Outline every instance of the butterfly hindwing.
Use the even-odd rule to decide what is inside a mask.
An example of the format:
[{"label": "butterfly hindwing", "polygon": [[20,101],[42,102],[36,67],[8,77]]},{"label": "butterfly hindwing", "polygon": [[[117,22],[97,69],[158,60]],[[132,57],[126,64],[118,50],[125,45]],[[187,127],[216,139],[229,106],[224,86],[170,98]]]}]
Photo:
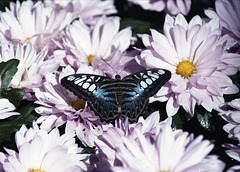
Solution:
[{"label": "butterfly hindwing", "polygon": [[125,118],[128,117],[130,121],[136,121],[139,116],[146,110],[148,103],[150,97],[157,93],[158,90],[170,79],[171,75],[169,71],[161,69],[150,69],[144,71],[135,73],[127,76],[122,79],[118,74],[115,80],[107,77],[97,75],[85,74],[75,74],[65,77],[61,80],[61,84],[66,88],[72,92],[81,99],[89,102],[91,108],[102,120],[109,121],[113,120],[120,115],[124,116]]}]

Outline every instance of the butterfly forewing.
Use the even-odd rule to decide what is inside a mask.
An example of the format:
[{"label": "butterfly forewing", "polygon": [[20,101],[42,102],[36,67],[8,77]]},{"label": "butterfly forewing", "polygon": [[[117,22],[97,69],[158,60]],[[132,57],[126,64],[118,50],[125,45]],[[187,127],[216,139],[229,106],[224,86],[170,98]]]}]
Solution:
[{"label": "butterfly forewing", "polygon": [[129,75],[123,78],[122,80],[126,82],[132,82],[136,83],[135,91],[138,92],[139,92],[140,95],[146,98],[150,97],[157,93],[160,88],[171,78],[171,72],[166,70],[160,69],[151,69],[147,70]]},{"label": "butterfly forewing", "polygon": [[88,74],[74,74],[65,77],[61,80],[61,84],[66,88],[72,92],[81,99],[82,99],[86,101],[96,98],[95,97],[103,92],[100,88],[101,83],[105,80],[113,80],[109,78],[103,76]]},{"label": "butterfly forewing", "polygon": [[171,75],[169,71],[161,69],[151,69],[129,75],[121,79],[117,76],[115,80],[107,77],[97,75],[85,74],[76,74],[68,76],[62,79],[61,82],[64,87],[68,89],[80,98],[85,100],[89,102],[91,108],[101,119],[106,121],[113,120],[120,115],[128,117],[130,121],[136,121],[139,116],[144,112],[147,107],[148,103],[150,97],[157,93],[158,90],[170,79]]}]

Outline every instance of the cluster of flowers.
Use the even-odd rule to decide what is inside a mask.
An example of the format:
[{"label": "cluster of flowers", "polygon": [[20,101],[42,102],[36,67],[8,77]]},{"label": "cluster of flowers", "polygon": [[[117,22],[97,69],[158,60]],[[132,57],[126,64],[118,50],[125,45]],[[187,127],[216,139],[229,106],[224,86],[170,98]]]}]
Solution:
[{"label": "cluster of flowers", "polygon": [[[196,104],[209,111],[216,110],[229,123],[223,127],[231,138],[240,141],[240,98],[230,102],[225,102],[223,95],[239,93],[239,89],[233,83],[229,76],[236,74],[240,69],[240,2],[236,0],[219,0],[215,2],[216,9],[204,10],[208,18],[203,19],[199,16],[194,16],[188,23],[184,16],[188,14],[191,4],[191,0],[147,0],[143,1],[129,0],[129,3],[136,3],[146,10],[161,11],[165,10],[166,15],[162,33],[151,28],[151,34],[144,34],[138,35],[145,48],[128,51],[129,47],[134,45],[137,39],[132,36],[132,31],[130,27],[120,30],[120,18],[113,15],[117,13],[113,0],[64,0],[47,0],[35,2],[30,0],[22,2],[10,3],[10,8],[0,14],[0,62],[5,62],[11,59],[19,59],[18,70],[10,83],[9,88],[20,88],[25,90],[24,98],[41,106],[35,109],[40,116],[29,130],[24,124],[15,135],[15,140],[18,152],[5,148],[6,153],[0,152],[0,171],[14,172],[39,171],[161,171],[222,171],[226,165],[215,155],[208,155],[214,147],[212,143],[201,136],[194,138],[193,134],[178,129],[172,130],[171,126],[172,122],[171,117],[177,113],[180,107],[193,116]],[[172,75],[171,79],[156,95],[150,98],[150,102],[158,101],[166,103],[166,112],[170,118],[160,122],[159,113],[154,111],[147,119],[139,118],[138,122],[131,124],[126,120],[120,118],[115,121],[115,125],[103,122],[83,102],[65,90],[60,83],[61,79],[65,76],[76,73],[89,73],[114,77],[116,73],[113,68],[124,76],[141,69],[162,68],[171,71]],[[0,120],[20,113],[14,111],[15,107],[7,98],[0,98]],[[240,162],[240,145],[225,144],[229,156]],[[85,147],[96,147],[95,152],[91,154],[83,154],[75,139],[75,134]],[[65,125],[65,133],[61,136],[57,127]],[[228,170],[240,170],[240,166],[235,166]]]}]

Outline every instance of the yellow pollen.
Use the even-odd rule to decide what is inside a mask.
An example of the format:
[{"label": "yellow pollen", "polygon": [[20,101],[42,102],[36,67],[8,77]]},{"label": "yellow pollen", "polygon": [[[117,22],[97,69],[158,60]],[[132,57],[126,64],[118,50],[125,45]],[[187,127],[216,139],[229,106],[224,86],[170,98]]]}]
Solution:
[{"label": "yellow pollen", "polygon": [[72,102],[72,107],[76,110],[84,109],[85,105],[85,101],[84,101],[80,99],[77,100]]},{"label": "yellow pollen", "polygon": [[91,66],[92,64],[92,60],[93,62],[94,55],[89,55],[88,57],[88,61]]},{"label": "yellow pollen", "polygon": [[176,68],[176,73],[180,75],[185,78],[187,78],[191,76],[195,71],[195,67],[192,62],[185,60],[184,60],[179,63],[178,64]]},{"label": "yellow pollen", "polygon": [[43,170],[37,169],[28,169],[28,172],[45,172]]},{"label": "yellow pollen", "polygon": [[32,38],[30,37],[27,38],[23,41],[26,42],[30,40]]}]

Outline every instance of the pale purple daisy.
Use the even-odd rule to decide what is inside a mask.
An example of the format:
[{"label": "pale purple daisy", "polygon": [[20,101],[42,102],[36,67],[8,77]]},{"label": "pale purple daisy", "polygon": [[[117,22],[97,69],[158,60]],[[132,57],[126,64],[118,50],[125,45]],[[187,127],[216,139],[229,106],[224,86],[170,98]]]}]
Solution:
[{"label": "pale purple daisy", "polygon": [[115,121],[115,127],[112,126],[105,130],[102,135],[99,135],[97,140],[95,140],[95,145],[97,148],[96,156],[96,160],[95,161],[91,163],[94,167],[95,168],[100,171],[106,171],[110,169],[110,167],[114,165],[116,159],[115,158],[116,145],[119,144],[123,144],[122,137],[125,136],[132,135],[132,137],[137,137],[136,130],[139,130],[146,135],[154,135],[155,131],[155,129],[161,127],[159,126],[164,125],[164,122],[160,123],[159,124],[160,116],[159,112],[155,112],[148,116],[146,120],[141,117],[139,118],[137,123],[130,124],[127,119],[120,118]]},{"label": "pale purple daisy", "polygon": [[[113,69],[119,72],[128,64],[130,60],[133,60],[133,57],[126,56],[126,52],[127,48],[131,45],[132,37],[132,32],[130,28],[126,28],[120,31],[119,32],[120,24],[120,18],[116,17],[108,17],[103,16],[98,20],[93,29],[91,29],[87,26],[80,20],[74,22],[66,28],[65,34],[63,42],[64,48],[63,54],[59,53],[58,56],[65,56],[63,60],[66,62],[73,61],[82,63],[86,63],[92,66],[94,70],[99,69],[111,77],[116,75],[116,73]],[[71,55],[64,50],[69,50],[73,54]],[[120,74],[124,75],[124,72]],[[72,55],[72,59],[70,59]]]},{"label": "pale purple daisy", "polygon": [[[16,112],[12,112],[16,109],[15,107],[8,99],[4,98],[0,98],[0,119],[4,119],[14,115],[20,115],[20,113]],[[1,76],[0,77],[0,89],[2,84]]]},{"label": "pale purple daisy", "polygon": [[17,67],[18,69],[12,80],[11,79],[10,87],[20,88],[26,90],[26,95],[25,93],[26,98],[31,98],[31,96],[27,94],[32,91],[32,88],[41,86],[41,82],[43,78],[46,73],[54,71],[58,68],[59,64],[56,62],[52,62],[52,60],[45,60],[48,50],[46,47],[37,53],[30,41],[23,44],[19,43],[15,44],[10,42],[3,41],[2,43],[1,41],[0,58],[0,62],[5,62],[11,59],[18,59],[19,63]]},{"label": "pale purple daisy", "polygon": [[[167,14],[164,25],[164,35],[151,28],[151,36],[145,34],[141,36],[144,46],[145,44],[146,49],[142,51],[138,59],[139,63],[148,68],[162,68],[171,71],[172,75],[170,80],[154,97],[149,100],[154,101],[167,101],[166,111],[169,116],[176,114],[181,105],[189,114],[193,115],[196,104],[203,106],[206,110],[211,111],[218,108],[219,105],[224,102],[223,94],[234,94],[238,92],[238,88],[234,85],[229,77],[221,71],[227,68],[227,65],[222,60],[222,56],[227,56],[227,52],[224,51],[220,34],[220,30],[216,22],[212,20],[206,24],[199,16],[196,16],[188,23],[182,14],[178,14],[175,19]],[[231,60],[231,56],[229,54],[229,60]]]},{"label": "pale purple daisy", "polygon": [[240,44],[240,34],[239,30],[240,26],[240,1],[236,0],[216,0],[215,3],[216,12],[212,10],[206,10],[205,12],[208,17],[212,19],[217,19],[219,20],[223,30],[223,34],[226,34],[233,38],[238,45],[237,45],[239,48]]},{"label": "pale purple daisy", "polygon": [[[202,135],[194,139],[193,134],[190,134],[181,130],[172,130],[171,125],[171,119],[166,119],[168,120],[152,125],[151,121],[149,127],[145,126],[140,122],[129,128],[128,132],[125,132],[119,128],[110,128],[99,137],[99,141],[95,142],[100,155],[102,154],[106,156],[100,156],[100,161],[96,164],[97,170],[102,171],[106,170],[109,168],[113,171],[136,171],[140,172],[151,171],[203,171],[222,171],[226,165],[219,160],[217,156],[213,155],[208,155],[214,146],[207,140],[203,140]],[[147,127],[149,131],[144,130],[142,129]],[[101,166],[101,162],[105,165],[106,166]]]},{"label": "pale purple daisy", "polygon": [[80,171],[87,171],[87,166],[82,160],[86,159],[89,156],[86,154],[80,154],[81,150],[75,142],[74,133],[66,133],[60,136],[59,130],[56,128],[49,132],[39,129],[37,125],[33,121],[33,128],[27,129],[27,126],[22,126],[20,130],[16,133],[15,138],[17,146],[18,152],[16,152],[13,150],[5,148],[6,153],[0,152],[0,162],[3,167],[4,171],[11,172],[16,172],[39,171],[39,172],[46,171],[60,171],[62,172],[67,171],[71,172]]},{"label": "pale purple daisy", "polygon": [[10,102],[9,101],[8,99],[4,98],[0,98],[0,119],[4,119],[14,115],[20,115],[20,113],[16,112],[12,112],[15,110],[15,106]]},{"label": "pale purple daisy", "polygon": [[[76,73],[69,65],[60,72],[53,73],[49,73],[45,75],[45,81],[42,88],[34,88],[33,90],[37,99],[38,100],[34,102],[42,106],[36,108],[36,112],[42,116],[37,119],[37,123],[41,123],[41,128],[48,130],[56,126],[57,127],[62,125],[66,123],[66,132],[70,132],[75,131],[79,139],[86,145],[92,147],[93,143],[97,136],[101,134],[104,127],[109,125],[100,122],[99,117],[95,116],[94,112],[89,109],[84,101],[79,99],[74,95],[63,87],[60,83],[61,79],[65,76]],[[90,73],[101,74],[100,72],[98,73],[93,71],[92,68],[86,65],[82,64],[82,66],[78,69],[77,73]]]},{"label": "pale purple daisy", "polygon": [[220,109],[223,110],[218,114],[229,123],[225,125],[224,124],[223,128],[228,134],[229,132],[229,137],[232,138],[237,139],[235,138],[240,138],[240,99],[236,99],[226,103],[220,105]]},{"label": "pale purple daisy", "polygon": [[101,0],[93,0],[89,1],[83,0],[46,0],[43,2],[47,5],[45,6],[51,6],[51,7],[56,9],[57,10],[64,9],[62,8],[66,9],[66,11],[73,13],[74,17],[78,17],[82,19],[86,25],[87,24],[92,25],[96,23],[99,18],[104,15],[108,15],[116,13],[117,11],[114,5],[114,1],[112,0],[103,1]]},{"label": "pale purple daisy", "polygon": [[[240,163],[240,144],[236,145],[230,144],[224,144],[223,146],[227,149],[229,149],[225,151],[227,155]],[[240,165],[235,165],[231,167],[226,171],[229,172],[236,172],[240,171]],[[239,140],[240,142],[240,137],[238,138]]]},{"label": "pale purple daisy", "polygon": [[51,41],[53,38],[58,36],[58,35],[63,29],[67,25],[73,20],[73,16],[64,9],[57,11],[50,7],[45,7],[41,0],[34,4],[33,1],[29,0],[30,1],[25,1],[21,3],[18,1],[15,3],[10,1],[10,9],[6,9],[6,12],[2,12],[0,16],[0,32],[5,39],[10,41],[19,42],[24,42],[29,41],[33,43],[34,47],[38,50],[42,49],[43,47],[48,46],[52,48],[54,44]]},{"label": "pale purple daisy", "polygon": [[224,53],[222,57],[221,56],[221,61],[226,65],[228,66],[220,70],[220,71],[229,76],[236,74],[239,70],[240,72],[240,54],[234,53]]},{"label": "pale purple daisy", "polygon": [[191,6],[191,0],[129,0],[129,1],[134,3],[140,5],[143,9],[148,10],[160,12],[164,10],[165,10],[165,12],[171,15],[177,15],[178,13],[182,13],[183,15],[187,15],[190,10]]}]

